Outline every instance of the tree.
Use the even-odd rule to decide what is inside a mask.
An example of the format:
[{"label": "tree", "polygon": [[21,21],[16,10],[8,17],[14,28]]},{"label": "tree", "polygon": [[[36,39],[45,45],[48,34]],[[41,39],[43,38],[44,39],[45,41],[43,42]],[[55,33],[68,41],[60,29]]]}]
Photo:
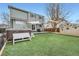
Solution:
[{"label": "tree", "polygon": [[70,13],[70,11],[67,11],[63,9],[65,8],[61,7],[61,4],[57,3],[49,3],[47,6],[47,15],[49,19],[54,20],[59,20],[61,18],[67,19]]},{"label": "tree", "polygon": [[66,20],[68,18],[70,11],[65,11],[61,6],[59,3],[50,3],[49,5],[48,3],[47,10],[47,15],[50,21],[51,20],[52,20],[52,24],[50,25],[54,25],[53,28],[56,28],[57,24],[64,20]]},{"label": "tree", "polygon": [[2,17],[1,18],[3,21],[3,23],[7,23],[5,24],[9,25],[9,14],[4,12],[4,13],[1,14]]}]

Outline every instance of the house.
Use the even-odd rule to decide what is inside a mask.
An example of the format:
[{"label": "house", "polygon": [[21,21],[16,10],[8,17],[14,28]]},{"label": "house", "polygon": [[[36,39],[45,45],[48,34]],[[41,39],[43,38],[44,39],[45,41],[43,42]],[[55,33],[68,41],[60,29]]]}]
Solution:
[{"label": "house", "polygon": [[61,18],[58,19],[60,20],[49,20],[47,23],[44,27],[46,30],[47,31],[55,32],[59,32],[63,30],[64,29],[69,28],[70,25],[68,21]]},{"label": "house", "polygon": [[[8,7],[9,11],[9,16],[10,24],[8,29],[6,29],[7,36],[6,34],[7,38],[7,40],[9,40],[13,42],[13,44],[16,42],[26,40],[28,40],[29,39],[30,41],[32,36],[33,38],[33,34],[32,31],[36,31],[40,32],[43,31],[44,26],[43,28],[44,22],[44,16],[34,13],[20,9],[9,5]],[[27,37],[28,39],[26,39]]]},{"label": "house", "polygon": [[8,29],[8,25],[4,24],[0,24],[0,33],[6,32],[5,31],[7,27]]},{"label": "house", "polygon": [[8,6],[10,14],[10,28],[17,29],[23,29],[21,30],[26,29],[31,29],[33,31],[42,31],[43,29],[44,20],[44,16],[34,13],[20,9],[12,6]]}]

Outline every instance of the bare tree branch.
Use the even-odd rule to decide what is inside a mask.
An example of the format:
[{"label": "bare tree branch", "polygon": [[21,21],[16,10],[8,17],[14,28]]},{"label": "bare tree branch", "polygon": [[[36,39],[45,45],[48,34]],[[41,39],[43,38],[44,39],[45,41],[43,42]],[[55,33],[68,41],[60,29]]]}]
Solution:
[{"label": "bare tree branch", "polygon": [[9,23],[9,14],[4,12],[5,13],[0,14],[2,15],[2,19],[4,23],[5,21],[8,25]]},{"label": "bare tree branch", "polygon": [[50,17],[48,18],[52,20],[60,18],[64,18],[64,19],[68,18],[68,17],[70,13],[70,11],[65,11],[63,7],[59,6],[61,5],[57,3],[51,3],[53,4],[48,4],[47,11],[48,15],[46,16]]}]

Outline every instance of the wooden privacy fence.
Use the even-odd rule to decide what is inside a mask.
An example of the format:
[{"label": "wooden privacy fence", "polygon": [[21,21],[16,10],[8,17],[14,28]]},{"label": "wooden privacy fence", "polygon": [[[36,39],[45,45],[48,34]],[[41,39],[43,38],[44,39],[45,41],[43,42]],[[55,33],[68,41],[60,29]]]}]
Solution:
[{"label": "wooden privacy fence", "polygon": [[45,28],[44,31],[51,32],[60,32],[60,29],[58,28]]},{"label": "wooden privacy fence", "polygon": [[73,28],[69,28],[71,29],[62,29],[64,30],[59,32],[62,34],[65,34],[70,35],[79,36],[79,28],[75,29]]}]

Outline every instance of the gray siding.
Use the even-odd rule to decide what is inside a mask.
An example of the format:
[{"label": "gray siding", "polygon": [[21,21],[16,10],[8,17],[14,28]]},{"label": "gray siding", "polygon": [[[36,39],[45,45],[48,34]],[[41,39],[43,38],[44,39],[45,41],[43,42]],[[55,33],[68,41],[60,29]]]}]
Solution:
[{"label": "gray siding", "polygon": [[28,16],[26,15],[29,13],[25,13],[21,11],[14,9],[10,9],[10,16],[13,17],[20,19],[26,19],[26,21]]},{"label": "gray siding", "polygon": [[[30,22],[35,21],[39,21],[41,23],[45,22],[44,21],[44,17],[42,16],[36,15],[38,14],[32,14],[35,16],[31,17],[30,13],[31,14],[30,12],[28,18],[29,16],[29,20]],[[41,18],[42,19],[39,18],[40,16]]]},{"label": "gray siding", "polygon": [[13,24],[13,28],[18,29],[27,29],[27,25],[26,22],[18,21],[22,23],[23,24],[21,24],[16,21],[14,21]]},{"label": "gray siding", "polygon": [[[29,12],[25,12],[24,10],[24,12],[20,10],[13,7],[12,9],[12,7],[8,9],[10,9],[10,25],[12,28],[21,29],[28,29],[26,28],[32,29],[32,24],[28,24],[28,22],[37,21],[38,21],[42,24],[44,21],[44,17],[40,15],[33,13]],[[20,24],[16,23],[17,19],[21,21],[20,22],[24,23],[22,24]],[[33,18],[32,16],[33,14]],[[40,17],[42,18],[39,18]]]}]

